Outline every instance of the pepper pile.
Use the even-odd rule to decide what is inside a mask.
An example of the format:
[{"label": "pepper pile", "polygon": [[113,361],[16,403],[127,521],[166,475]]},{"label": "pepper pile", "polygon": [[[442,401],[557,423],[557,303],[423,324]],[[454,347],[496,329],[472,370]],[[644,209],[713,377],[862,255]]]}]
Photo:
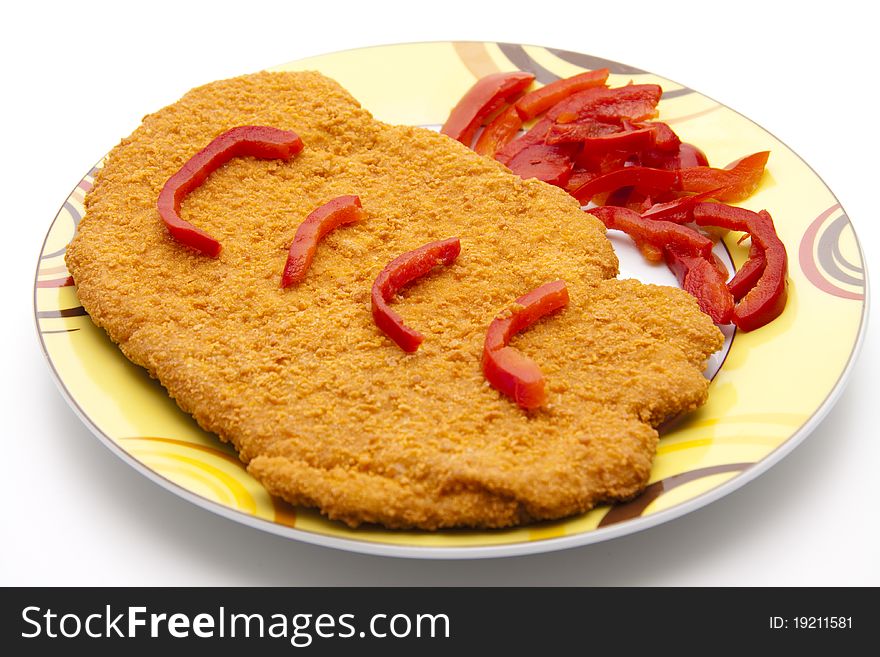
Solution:
[{"label": "pepper pile", "polygon": [[[782,313],[786,300],[787,255],[766,210],[756,213],[726,204],[744,201],[758,188],[770,152],[753,153],[723,168],[710,167],[706,155],[696,146],[682,141],[667,123],[656,121],[662,88],[653,84],[630,84],[615,88],[607,88],[608,69],[598,69],[562,79],[526,93],[535,77],[525,72],[498,73],[480,79],[455,106],[441,132],[502,163],[524,179],[535,178],[565,189],[609,228],[621,230],[631,236],[647,260],[667,263],[684,289],[696,297],[702,310],[720,324],[732,323],[745,332],[763,326]],[[712,253],[713,242],[696,226],[713,226],[743,232],[751,236],[750,257],[729,282],[726,267]],[[533,120],[531,127],[523,132],[524,123]],[[480,123],[487,125],[477,134]]]}]

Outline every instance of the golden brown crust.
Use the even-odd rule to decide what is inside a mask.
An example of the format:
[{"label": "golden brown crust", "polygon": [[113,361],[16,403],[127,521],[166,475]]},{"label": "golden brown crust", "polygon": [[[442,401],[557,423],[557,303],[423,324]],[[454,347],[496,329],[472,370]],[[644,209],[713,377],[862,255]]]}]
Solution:
[{"label": "golden brown crust", "polygon": [[[654,427],[666,418],[704,403],[708,383],[700,372],[706,357],[721,346],[721,334],[683,291],[615,280],[617,262],[602,226],[561,190],[511,175],[505,168],[430,130],[379,124],[334,82],[315,73],[262,73],[205,85],[145,119],[142,126],[113,150],[86,202],[87,213],[66,256],[83,305],[130,359],[148,369],[202,426],[234,444],[251,472],[274,494],[352,524],[376,522],[392,527],[504,526],[585,511],[601,501],[629,498],[646,484],[658,437]],[[224,249],[217,260],[196,254],[170,239],[154,207],[163,182],[218,133],[243,123],[297,130],[306,147],[292,162],[239,158],[221,168],[183,202],[182,215],[220,240]],[[572,303],[513,340],[541,365],[548,381],[549,405],[527,414],[485,383],[479,366],[484,331],[497,312],[526,291],[559,277],[567,282]],[[463,250],[456,263],[407,287],[393,306],[427,338],[416,354],[405,354],[373,326],[368,290],[379,270],[396,255],[428,242],[460,236]],[[286,251],[299,223],[315,207],[341,194],[360,194],[367,219],[332,232],[320,245],[304,283],[288,290],[278,288]]]}]

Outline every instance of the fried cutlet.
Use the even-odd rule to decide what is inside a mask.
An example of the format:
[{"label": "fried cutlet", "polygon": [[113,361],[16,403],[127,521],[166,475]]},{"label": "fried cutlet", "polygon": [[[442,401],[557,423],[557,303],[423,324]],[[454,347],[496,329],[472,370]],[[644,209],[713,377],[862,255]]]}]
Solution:
[{"label": "fried cutlet", "polygon": [[[273,494],[353,525],[370,521],[390,527],[499,527],[582,512],[601,502],[630,498],[646,484],[658,439],[657,424],[705,402],[708,383],[701,371],[707,357],[722,345],[721,334],[688,293],[616,278],[618,263],[602,225],[561,189],[513,175],[505,167],[432,130],[379,123],[335,82],[316,73],[260,73],[201,86],[145,120],[112,151],[86,200],[87,212],[66,255],[83,306],[131,360],[146,368],[202,427],[234,445],[251,473]],[[215,260],[173,241],[157,214],[156,201],[164,182],[217,135],[237,125],[265,125],[297,131],[306,147],[291,161],[236,158],[219,169],[183,201],[182,216],[220,240],[224,250]],[[548,403],[539,410],[525,411],[486,383],[479,364],[486,329],[495,316],[525,292],[557,278],[568,283],[570,305],[515,337],[511,344],[539,363],[547,380]],[[449,236],[462,239],[457,262],[408,285],[392,305],[426,339],[417,352],[407,354],[375,327],[370,310],[370,288],[380,269],[401,253]],[[286,290],[278,286],[288,248],[300,222],[316,207],[343,194],[358,194],[367,216],[362,222],[336,229],[321,242],[304,282]]]}]

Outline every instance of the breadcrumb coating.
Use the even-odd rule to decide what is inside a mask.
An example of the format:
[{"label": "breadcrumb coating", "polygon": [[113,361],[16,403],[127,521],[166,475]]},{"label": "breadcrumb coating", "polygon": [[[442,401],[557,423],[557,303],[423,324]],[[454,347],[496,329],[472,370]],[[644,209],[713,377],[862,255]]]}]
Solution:
[{"label": "breadcrumb coating", "polygon": [[[602,225],[559,188],[513,175],[506,168],[431,130],[379,123],[335,82],[317,73],[261,73],[204,85],[151,116],[112,151],[86,200],[87,212],[66,255],[83,306],[131,360],[146,368],[202,427],[234,445],[251,473],[273,494],[352,525],[376,522],[391,528],[500,527],[583,512],[600,502],[630,498],[646,485],[658,438],[655,427],[668,417],[694,409],[706,400],[708,382],[701,372],[707,357],[722,345],[722,335],[689,295],[676,289],[617,280],[617,261]],[[224,248],[217,259],[202,256],[171,239],[158,215],[155,202],[165,181],[218,134],[237,125],[270,125],[299,132],[306,148],[290,162],[239,157],[222,166],[183,201],[181,216],[219,239]],[[527,291],[556,278],[567,282],[571,304],[514,338],[512,344],[539,363],[547,380],[548,404],[528,413],[486,384],[479,365],[485,331],[494,316]],[[407,355],[373,325],[369,290],[377,274],[393,257],[432,241],[458,236],[463,249],[456,262],[407,286],[391,305],[426,339],[417,352]],[[321,241],[304,282],[286,290],[278,285],[289,246],[299,224],[316,207],[344,193],[359,195],[366,213],[364,221],[336,229]]]}]

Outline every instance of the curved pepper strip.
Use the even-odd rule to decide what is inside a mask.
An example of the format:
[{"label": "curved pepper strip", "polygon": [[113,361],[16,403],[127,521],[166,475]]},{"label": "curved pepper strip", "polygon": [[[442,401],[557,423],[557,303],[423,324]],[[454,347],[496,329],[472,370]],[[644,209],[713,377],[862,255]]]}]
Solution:
[{"label": "curved pepper strip", "polygon": [[495,159],[506,165],[517,155],[522,151],[534,145],[543,145],[553,123],[550,119],[542,116],[526,133],[511,141],[496,151],[495,155]]},{"label": "curved pepper strip", "polygon": [[661,152],[677,152],[681,143],[681,140],[668,124],[657,121],[651,121],[649,122],[633,123],[629,125],[634,129],[640,129],[651,128],[653,131],[654,145],[657,150]]},{"label": "curved pepper strip", "polygon": [[573,169],[568,181],[564,187],[567,192],[572,195],[574,191],[580,188],[588,182],[599,176],[590,170],[576,164]]},{"label": "curved pepper strip", "polygon": [[651,196],[643,194],[630,187],[622,187],[606,195],[604,202],[600,205],[617,206],[626,207],[641,214],[652,205]]},{"label": "curved pepper strip", "polygon": [[[629,154],[614,151],[592,154],[583,151],[575,157],[575,173],[584,172],[583,182],[590,180],[625,167],[629,158]],[[572,187],[573,190],[578,187]]]},{"label": "curved pepper strip", "polygon": [[389,307],[388,303],[403,286],[431,271],[437,264],[450,265],[460,253],[460,241],[458,237],[430,243],[401,255],[390,262],[378,275],[372,287],[371,300],[373,319],[377,326],[406,352],[415,352],[425,338],[422,334],[406,326],[400,316]]},{"label": "curved pepper strip", "polygon": [[648,209],[641,213],[642,217],[654,220],[661,219],[681,224],[688,223],[693,221],[693,208],[698,203],[714,196],[721,190],[715,189],[694,195],[682,197],[669,202],[652,204]]},{"label": "curved pepper strip", "polygon": [[657,113],[656,107],[662,94],[662,87],[651,84],[632,84],[614,88],[595,87],[578,92],[549,109],[546,116],[557,123],[567,123],[587,119],[592,119],[605,122],[640,121],[654,117]]},{"label": "curved pepper strip", "polygon": [[533,324],[546,315],[566,306],[570,300],[565,282],[560,280],[545,284],[516,299],[511,309],[495,318],[487,329],[482,358],[482,369],[487,381],[495,388],[512,399],[522,408],[531,409],[540,407],[546,400],[544,377],[538,365],[531,359],[508,345],[513,336]]},{"label": "curved pepper strip", "polygon": [[524,179],[534,178],[564,188],[572,173],[574,165],[574,157],[577,152],[577,146],[573,144],[533,144],[521,150],[505,164],[511,171]]},{"label": "curved pepper strip", "polygon": [[638,159],[640,165],[663,169],[674,170],[695,168],[699,170],[708,169],[708,160],[704,152],[693,144],[681,142],[672,150],[665,150],[658,148],[648,149],[640,153]]},{"label": "curved pepper strip", "polygon": [[730,202],[737,202],[742,201],[749,197],[757,188],[763,175],[769,156],[769,151],[763,151],[747,156],[723,169],[719,169],[703,166],[687,167],[680,169],[681,190],[689,192],[702,192],[711,189],[723,188],[716,197],[719,201]]},{"label": "curved pepper strip", "polygon": [[680,189],[680,179],[677,171],[673,171],[637,166],[627,166],[593,178],[570,192],[581,204],[585,204],[598,194],[613,191],[621,187],[633,187],[639,191],[648,193],[656,191],[662,192]]},{"label": "curved pepper strip", "polygon": [[699,256],[709,261],[712,257],[713,241],[690,227],[671,222],[644,218],[636,212],[625,207],[603,206],[585,210],[598,218],[607,228],[621,230],[630,236],[647,259],[657,262],[663,258],[663,250],[669,247],[675,248],[680,254]]},{"label": "curved pepper strip", "polygon": [[180,217],[181,204],[186,195],[202,184],[212,172],[235,157],[250,156],[259,158],[288,160],[302,150],[303,142],[295,132],[262,126],[239,126],[222,133],[186,162],[180,170],[169,178],[160,193],[157,204],[158,212],[172,237],[181,243],[191,247],[210,257],[217,257],[222,249],[221,244],[206,232]]},{"label": "curved pepper strip", "polygon": [[514,106],[510,106],[487,125],[478,138],[473,149],[479,154],[491,157],[495,155],[497,151],[511,141],[517,134],[522,127],[523,123]]},{"label": "curved pepper strip", "polygon": [[575,93],[590,88],[604,86],[610,73],[607,68],[584,72],[567,78],[557,80],[526,94],[513,104],[522,121],[526,121],[534,118]]},{"label": "curved pepper strip", "polygon": [[637,152],[654,145],[654,128],[641,128],[630,130],[621,130],[619,126],[591,120],[586,121],[567,123],[558,123],[553,125],[546,139],[548,144],[569,143],[581,143],[586,151],[595,153],[613,150],[632,152]]},{"label": "curved pepper strip", "polygon": [[666,262],[670,269],[676,276],[682,288],[696,298],[701,310],[708,315],[718,324],[726,324],[730,322],[734,311],[734,299],[726,284],[727,272],[723,265],[715,259],[711,262],[703,257],[681,253],[675,248],[667,247],[664,251]]},{"label": "curved pepper strip", "polygon": [[340,225],[354,223],[362,219],[365,215],[359,197],[355,195],[346,195],[335,198],[311,212],[300,225],[291,244],[281,279],[280,287],[285,288],[299,283],[304,279],[314,257],[318,242],[324,238],[328,233]]},{"label": "curved pepper strip", "polygon": [[763,251],[757,244],[753,244],[750,248],[749,257],[737,271],[728,283],[728,287],[732,294],[735,301],[739,301],[743,297],[754,287],[761,276],[766,265],[766,261],[764,257]]},{"label": "curved pepper strip", "polygon": [[752,244],[762,252],[765,263],[760,276],[752,287],[735,305],[732,320],[737,327],[745,331],[750,331],[764,326],[782,313],[787,302],[787,255],[785,247],[777,235],[770,215],[765,211],[758,213],[724,204],[703,202],[694,207],[694,220],[700,226],[713,226],[746,232],[751,236]]},{"label": "curved pepper strip", "polygon": [[478,80],[465,94],[452,110],[440,132],[470,147],[474,134],[483,120],[502,105],[506,101],[525,90],[535,78],[534,74],[520,71],[490,74]]}]

